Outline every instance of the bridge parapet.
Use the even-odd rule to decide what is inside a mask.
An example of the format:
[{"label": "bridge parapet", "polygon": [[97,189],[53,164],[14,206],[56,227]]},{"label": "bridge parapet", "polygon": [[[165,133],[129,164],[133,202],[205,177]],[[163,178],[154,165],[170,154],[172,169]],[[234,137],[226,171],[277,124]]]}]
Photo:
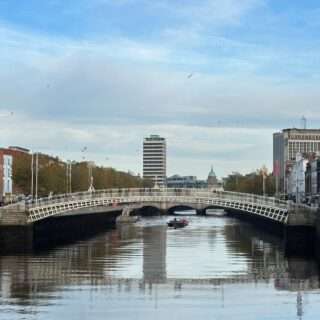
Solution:
[{"label": "bridge parapet", "polygon": [[159,189],[155,188],[145,188],[141,189],[135,188],[125,189],[110,189],[98,190],[91,192],[88,191],[69,194],[65,194],[49,197],[41,198],[36,201],[27,201],[26,205],[28,209],[65,202],[74,201],[78,201],[90,199],[111,198],[136,197],[147,196],[163,198],[164,197],[189,197],[207,199],[218,198],[222,200],[240,201],[253,204],[269,206],[286,209],[288,208],[288,202],[271,197],[266,197],[258,195],[207,189],[196,189],[186,188],[182,189],[170,188],[163,188]]}]

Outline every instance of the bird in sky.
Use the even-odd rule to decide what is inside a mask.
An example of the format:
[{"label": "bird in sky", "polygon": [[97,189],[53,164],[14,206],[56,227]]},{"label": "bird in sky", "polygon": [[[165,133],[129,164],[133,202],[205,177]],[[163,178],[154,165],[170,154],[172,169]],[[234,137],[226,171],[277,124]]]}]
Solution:
[{"label": "bird in sky", "polygon": [[188,79],[190,79],[193,75],[193,73],[191,73],[188,75]]}]

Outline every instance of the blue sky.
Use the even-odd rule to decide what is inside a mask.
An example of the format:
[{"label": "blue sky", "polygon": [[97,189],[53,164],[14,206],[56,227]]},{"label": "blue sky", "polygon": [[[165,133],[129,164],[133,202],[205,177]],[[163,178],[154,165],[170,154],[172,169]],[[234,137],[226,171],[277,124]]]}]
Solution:
[{"label": "blue sky", "polygon": [[3,122],[0,128],[1,145],[17,144],[66,158],[81,159],[83,145],[88,147],[87,157],[101,164],[141,173],[141,138],[150,133],[158,133],[168,138],[168,174],[194,174],[205,177],[212,163],[219,177],[234,171],[247,172],[266,164],[270,169],[272,162],[272,132],[284,127],[299,126],[302,115],[306,116],[310,127],[320,127],[319,88],[320,52],[320,4],[314,1],[222,0],[175,1],[171,0],[64,0],[0,0],[0,118]]}]

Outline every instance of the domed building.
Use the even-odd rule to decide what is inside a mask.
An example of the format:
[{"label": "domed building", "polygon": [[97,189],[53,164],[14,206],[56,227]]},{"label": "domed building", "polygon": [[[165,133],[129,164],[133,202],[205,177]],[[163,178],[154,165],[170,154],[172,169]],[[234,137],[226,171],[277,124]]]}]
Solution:
[{"label": "domed building", "polygon": [[222,187],[218,180],[214,171],[213,170],[213,166],[211,166],[211,169],[208,175],[207,182],[207,184],[208,188],[213,189],[221,189]]}]

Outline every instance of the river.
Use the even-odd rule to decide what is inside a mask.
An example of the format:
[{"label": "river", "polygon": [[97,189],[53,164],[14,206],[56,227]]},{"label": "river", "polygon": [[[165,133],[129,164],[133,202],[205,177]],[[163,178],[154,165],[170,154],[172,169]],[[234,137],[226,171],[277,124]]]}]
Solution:
[{"label": "river", "polygon": [[318,263],[310,258],[285,257],[281,237],[263,231],[249,224],[230,217],[208,217],[190,216],[190,225],[183,229],[170,230],[166,225],[167,217],[154,217],[144,218],[134,225],[123,225],[106,231],[88,239],[51,248],[44,248],[29,254],[0,256],[0,320],[23,319],[27,320],[80,319],[184,319],[318,319],[320,311],[320,296]]}]

